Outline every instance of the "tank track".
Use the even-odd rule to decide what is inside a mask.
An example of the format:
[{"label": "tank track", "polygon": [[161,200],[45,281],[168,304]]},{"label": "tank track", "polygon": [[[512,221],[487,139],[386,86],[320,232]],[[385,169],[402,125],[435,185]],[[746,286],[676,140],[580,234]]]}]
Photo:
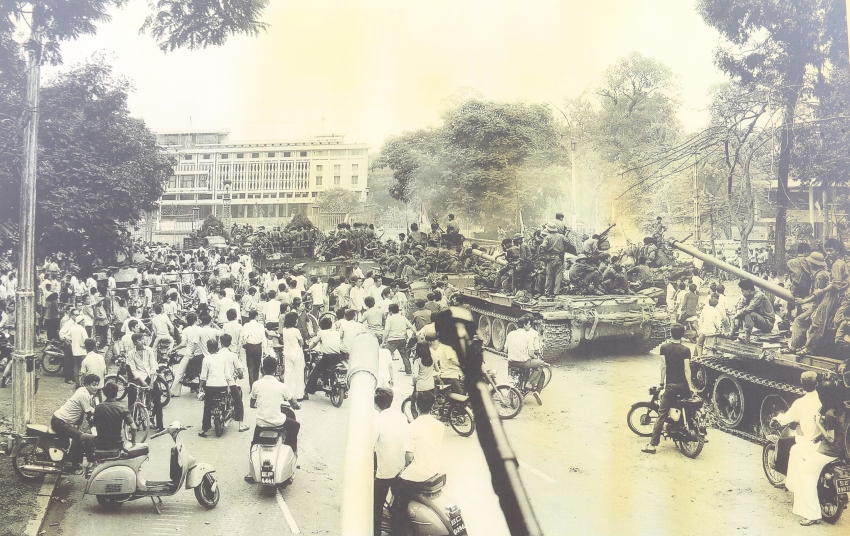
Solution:
[{"label": "tank track", "polygon": [[[803,395],[804,391],[800,387],[782,382],[768,379],[741,370],[730,365],[730,359],[719,357],[696,358],[693,362],[709,369],[724,373],[735,378],[757,385],[796,395]],[[770,441],[762,437],[742,430],[726,426],[717,418],[716,409],[713,401],[709,400],[706,405],[706,414],[709,426],[739,438],[761,446],[766,445]]]},{"label": "tank track", "polygon": [[744,380],[748,382],[785,392],[800,395],[805,394],[802,388],[797,386],[781,382],[760,377],[754,374],[742,371],[734,367],[729,365],[730,359],[719,357],[707,357],[694,360],[694,363],[704,366],[709,369],[716,370],[729,375],[735,378]]},{"label": "tank track", "polygon": [[[571,334],[571,328],[569,323],[549,323],[544,321],[545,328],[541,338],[541,349],[543,360],[548,361],[558,358],[566,351]],[[516,322],[519,317],[514,317],[486,310],[470,305],[470,310],[479,314],[498,319],[510,322]],[[491,347],[486,347],[485,350],[491,353],[507,358],[507,352],[498,350]]]},{"label": "tank track", "polygon": [[707,426],[713,428],[758,445],[763,446],[769,443],[769,440],[742,430],[731,428],[721,423],[717,416],[716,409],[713,402],[709,401],[704,406]]}]

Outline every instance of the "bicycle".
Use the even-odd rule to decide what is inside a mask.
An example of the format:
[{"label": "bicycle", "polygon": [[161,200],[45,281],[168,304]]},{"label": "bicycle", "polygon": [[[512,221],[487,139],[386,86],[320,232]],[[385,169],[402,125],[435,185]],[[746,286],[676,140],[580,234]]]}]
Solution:
[{"label": "bicycle", "polygon": [[[149,431],[152,426],[151,421],[150,414],[153,409],[152,399],[150,395],[152,388],[148,386],[139,386],[131,383],[128,387],[136,389],[137,393],[135,402],[130,412],[133,422],[137,427],[136,438],[137,443],[142,443],[147,439]],[[126,423],[123,425],[125,437],[130,437],[130,431]]]},{"label": "bicycle", "polygon": [[[107,374],[103,383],[115,383],[118,388],[118,393],[115,400],[123,400],[126,396],[127,392],[127,388],[130,384],[129,379],[129,368],[126,362],[126,357],[123,353],[116,357],[114,362],[118,368],[117,372],[113,374]],[[156,382],[160,390],[160,401],[163,408],[167,406],[171,399],[170,382],[165,378],[157,375]],[[165,366],[160,364],[159,369],[162,370]],[[165,368],[168,368],[166,364]]]}]

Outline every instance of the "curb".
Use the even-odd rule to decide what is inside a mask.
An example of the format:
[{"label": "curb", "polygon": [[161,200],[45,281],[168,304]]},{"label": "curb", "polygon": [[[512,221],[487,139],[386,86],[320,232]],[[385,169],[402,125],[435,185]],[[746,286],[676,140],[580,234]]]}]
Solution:
[{"label": "curb", "polygon": [[58,483],[59,479],[59,475],[47,475],[44,480],[42,485],[36,497],[37,504],[35,514],[27,524],[24,535],[28,536],[38,536],[45,519],[52,495]]}]

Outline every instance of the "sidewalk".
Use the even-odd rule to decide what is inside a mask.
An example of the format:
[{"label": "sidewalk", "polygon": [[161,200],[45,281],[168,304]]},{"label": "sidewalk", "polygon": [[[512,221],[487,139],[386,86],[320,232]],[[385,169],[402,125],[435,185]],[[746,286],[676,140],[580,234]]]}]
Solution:
[{"label": "sidewalk", "polygon": [[[12,470],[11,459],[7,456],[0,456],[0,512],[3,512],[3,522],[0,528],[0,536],[19,536],[26,533],[27,525],[30,520],[45,513],[39,507],[38,495],[42,487],[42,482],[30,483],[22,483]],[[64,384],[63,376],[48,376],[42,372],[35,401],[35,414],[33,420],[36,423],[48,424],[53,412],[73,393],[73,386]],[[0,431],[11,431],[12,409],[12,387],[0,388]],[[8,437],[4,435],[1,440],[5,443]]]}]

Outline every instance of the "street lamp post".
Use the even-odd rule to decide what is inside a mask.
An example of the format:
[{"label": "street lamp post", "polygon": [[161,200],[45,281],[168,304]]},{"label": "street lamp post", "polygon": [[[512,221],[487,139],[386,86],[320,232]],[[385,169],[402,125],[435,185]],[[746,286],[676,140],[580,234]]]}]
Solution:
[{"label": "street lamp post", "polygon": [[232,223],[231,191],[232,180],[226,179],[224,182],[225,191],[223,195],[223,204],[222,219],[225,230],[229,231]]},{"label": "street lamp post", "polygon": [[195,205],[192,210],[193,219],[192,226],[193,231],[198,230],[199,226],[198,224],[200,217],[200,207],[196,205]]}]

